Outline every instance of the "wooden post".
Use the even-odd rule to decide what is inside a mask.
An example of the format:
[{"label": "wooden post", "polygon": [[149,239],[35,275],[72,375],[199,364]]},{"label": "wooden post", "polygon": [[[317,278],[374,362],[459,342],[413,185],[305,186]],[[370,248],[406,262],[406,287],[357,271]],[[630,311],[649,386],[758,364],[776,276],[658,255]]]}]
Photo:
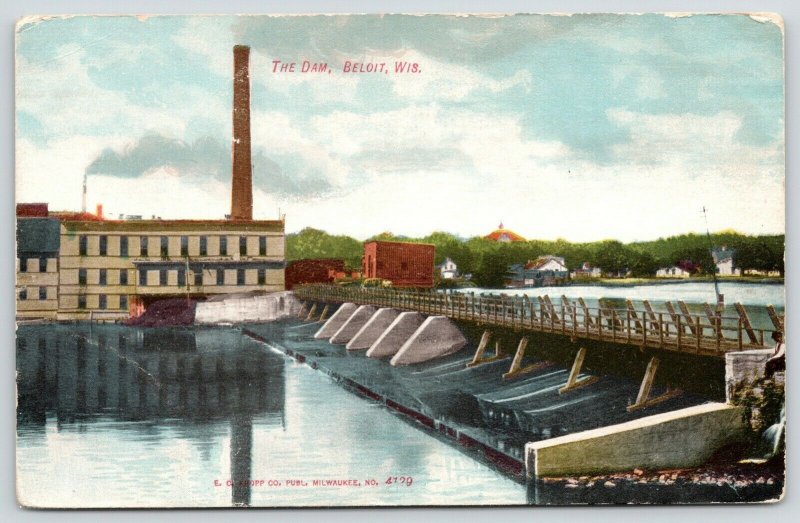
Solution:
[{"label": "wooden post", "polygon": [[580,380],[578,378],[586,353],[586,349],[581,346],[577,353],[574,361],[566,385],[558,390],[559,394],[563,394],[574,389],[586,386],[599,380],[599,377],[595,376],[588,376]]},{"label": "wooden post", "polygon": [[643,305],[645,309],[646,313],[649,318],[651,322],[651,328],[660,331],[661,329],[661,323],[656,316],[653,310],[651,305],[648,300],[643,300]]},{"label": "wooden post", "polygon": [[491,335],[490,330],[485,330],[482,335],[478,347],[474,356],[471,362],[466,365],[467,368],[472,367],[480,363]]},{"label": "wooden post", "polygon": [[633,318],[637,331],[643,330],[643,326],[639,319],[636,311],[630,299],[626,299],[626,305],[631,317]]},{"label": "wooden post", "polygon": [[305,321],[311,321],[317,309],[317,304],[313,303],[311,308],[308,313],[309,314],[305,317]]},{"label": "wooden post", "polygon": [[648,407],[662,402],[682,394],[679,389],[668,390],[663,394],[654,398],[650,398],[650,394],[654,380],[659,364],[659,359],[653,356],[648,363],[643,380],[640,386],[636,401],[634,404],[627,407],[627,411],[630,412]]},{"label": "wooden post", "polygon": [[679,334],[682,330],[682,328],[678,328],[679,323],[679,316],[677,315],[671,302],[667,301],[665,304],[672,321],[675,325]]},{"label": "wooden post", "polygon": [[[735,303],[734,306],[739,315],[740,320],[739,325],[739,338],[742,339],[741,331],[743,327],[748,336],[750,343],[754,344],[758,344],[758,339],[753,329],[749,319],[748,315],[744,306],[740,303]],[[740,344],[740,351],[741,349],[741,342]]]},{"label": "wooden post", "polygon": [[583,311],[585,322],[587,326],[593,326],[593,321],[591,315],[585,302],[583,298],[579,296],[578,302],[581,307]]},{"label": "wooden post", "polygon": [[782,333],[784,332],[784,325],[783,318],[778,315],[773,305],[767,305],[766,309],[771,320],[776,330]]},{"label": "wooden post", "polygon": [[327,319],[327,315],[329,311],[329,305],[326,303],[323,309],[318,321],[321,322]]},{"label": "wooden post", "polygon": [[306,301],[302,301],[301,304],[300,310],[298,313],[298,317],[302,319],[306,316],[307,305]]},{"label": "wooden post", "polygon": [[684,317],[688,326],[689,326],[690,332],[694,335],[698,335],[693,322],[692,317],[686,305],[683,301],[679,300],[677,302],[680,310]]},{"label": "wooden post", "polygon": [[521,368],[522,361],[524,357],[527,345],[529,341],[527,337],[522,337],[520,341],[509,371],[501,376],[504,380],[522,374],[545,368],[551,366],[553,362],[541,362],[529,365],[523,368]]}]

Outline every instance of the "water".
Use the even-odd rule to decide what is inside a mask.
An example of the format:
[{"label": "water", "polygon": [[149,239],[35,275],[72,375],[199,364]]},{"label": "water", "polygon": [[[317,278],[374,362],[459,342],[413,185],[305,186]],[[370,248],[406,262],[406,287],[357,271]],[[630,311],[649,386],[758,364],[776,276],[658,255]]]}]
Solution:
[{"label": "water", "polygon": [[[582,297],[587,300],[597,300],[601,298],[641,300],[647,299],[653,302],[682,300],[688,303],[715,303],[716,299],[713,282],[687,282],[644,285],[621,286],[579,285],[517,289],[462,289],[463,292],[487,293],[515,295],[541,296],[548,295],[552,297],[565,295],[569,298]],[[783,284],[760,284],[729,282],[719,282],[720,291],[725,297],[726,304],[741,303],[746,306],[762,306],[770,304],[782,309],[784,305],[785,295]]]},{"label": "water", "polygon": [[[425,432],[379,404],[347,392],[325,375],[274,352],[230,329],[177,329],[147,330],[113,326],[20,326],[18,333],[17,358],[19,398],[17,438],[17,480],[21,503],[39,507],[220,507],[236,505],[266,506],[524,504],[528,500],[525,487]],[[313,480],[354,480],[359,486],[313,486]],[[251,480],[256,484],[226,485],[231,478]]]}]

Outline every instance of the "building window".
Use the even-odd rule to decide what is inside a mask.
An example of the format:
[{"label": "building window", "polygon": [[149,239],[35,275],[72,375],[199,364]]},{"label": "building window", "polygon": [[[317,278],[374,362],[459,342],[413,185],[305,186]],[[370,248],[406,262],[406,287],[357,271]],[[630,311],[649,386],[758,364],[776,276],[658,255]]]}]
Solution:
[{"label": "building window", "polygon": [[120,239],[120,256],[123,257],[128,257],[129,253],[128,246],[128,237],[126,236],[121,236]]},{"label": "building window", "polygon": [[262,256],[266,256],[267,252],[267,240],[266,236],[260,236],[259,239],[259,255]]},{"label": "building window", "polygon": [[147,284],[147,270],[143,269],[139,269],[139,285],[144,286],[148,285]]},{"label": "building window", "polygon": [[202,286],[203,282],[203,275],[202,270],[199,270],[194,272],[194,285],[197,286]]},{"label": "building window", "polygon": [[99,238],[99,253],[102,257],[107,255],[108,237],[105,235],[101,235]]},{"label": "building window", "polygon": [[168,257],[168,237],[166,236],[161,236],[160,239],[160,253],[161,257]]},{"label": "building window", "polygon": [[177,275],[177,283],[179,287],[182,287],[186,285],[186,273],[184,269],[179,269]]},{"label": "building window", "polygon": [[78,308],[81,309],[85,309],[87,308],[87,304],[86,295],[82,294],[78,295]]},{"label": "building window", "polygon": [[47,288],[43,286],[42,286],[38,288],[39,296],[39,300],[47,300]]},{"label": "building window", "polygon": [[24,301],[27,300],[27,289],[25,288],[21,288],[19,294],[19,299],[20,301]]},{"label": "building window", "polygon": [[20,272],[27,272],[28,270],[28,259],[26,258],[20,258],[20,263],[19,268],[20,266]]},{"label": "building window", "polygon": [[199,240],[199,244],[200,256],[207,256],[208,252],[208,240],[207,236],[200,236]]},{"label": "building window", "polygon": [[103,286],[107,285],[107,270],[105,269],[100,269],[99,272],[99,285]]},{"label": "building window", "polygon": [[119,308],[122,310],[127,310],[128,306],[128,299],[127,295],[121,295],[119,299]]},{"label": "building window", "polygon": [[107,308],[107,296],[104,294],[100,294],[99,297],[99,309],[104,310]]},{"label": "building window", "polygon": [[265,285],[266,281],[266,269],[260,268],[262,269],[258,269],[257,274],[257,281],[258,285]]},{"label": "building window", "polygon": [[85,256],[87,255],[88,245],[88,239],[86,235],[82,235],[80,236],[79,237],[79,255],[81,256]]},{"label": "building window", "polygon": [[83,268],[80,268],[78,274],[78,281],[79,285],[86,285],[87,283],[87,269]]},{"label": "building window", "polygon": [[164,286],[168,285],[167,284],[167,271],[166,269],[162,269],[160,270],[159,271],[159,285]]},{"label": "building window", "polygon": [[216,272],[216,284],[222,286],[220,285],[224,285],[224,269],[217,269]]},{"label": "building window", "polygon": [[120,270],[119,279],[119,284],[122,285],[128,285],[128,272],[125,268]]},{"label": "building window", "polygon": [[141,256],[148,256],[148,237],[143,235],[140,239],[140,250]]},{"label": "building window", "polygon": [[220,255],[224,256],[228,255],[227,242],[227,237],[223,236],[221,237],[220,238]]},{"label": "building window", "polygon": [[245,285],[245,269],[237,269],[237,285],[242,286],[240,285]]},{"label": "building window", "polygon": [[47,258],[43,257],[39,259],[39,272],[47,272],[47,266],[48,262]]},{"label": "building window", "polygon": [[247,254],[247,237],[243,236],[242,235],[239,239],[239,246],[240,256],[246,256]]},{"label": "building window", "polygon": [[188,236],[181,236],[180,239],[180,248],[181,256],[185,257],[188,256]]}]

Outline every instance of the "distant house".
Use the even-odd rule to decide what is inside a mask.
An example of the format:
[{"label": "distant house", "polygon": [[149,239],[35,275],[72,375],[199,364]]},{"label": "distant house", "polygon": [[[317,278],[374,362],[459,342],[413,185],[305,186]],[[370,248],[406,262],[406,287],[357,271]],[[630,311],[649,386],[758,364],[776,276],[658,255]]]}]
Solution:
[{"label": "distant house", "polygon": [[550,255],[545,255],[524,264],[515,264],[510,266],[508,270],[509,277],[507,283],[509,287],[537,287],[555,285],[562,283],[567,280],[569,276],[569,272],[565,264],[564,258]]},{"label": "distant house", "polygon": [[573,278],[600,278],[602,275],[602,270],[598,267],[594,267],[588,262],[584,262],[580,269],[577,269],[571,272],[570,276]]},{"label": "distant house", "polygon": [[687,278],[692,274],[684,268],[677,266],[672,266],[670,267],[659,268],[656,273],[656,277],[667,278]]},{"label": "distant house", "polygon": [[734,264],[735,249],[730,249],[725,246],[721,247],[722,248],[712,250],[712,255],[716,268],[716,274],[728,276],[741,276],[741,269],[736,268]]},{"label": "distant house", "polygon": [[442,279],[453,279],[459,277],[457,266],[453,261],[453,260],[447,257],[442,264],[437,265],[436,267],[439,271]]},{"label": "distant house", "polygon": [[493,231],[487,235],[482,238],[485,239],[498,242],[522,242],[527,241],[524,237],[510,230],[503,227],[503,223],[500,223],[497,229]]}]

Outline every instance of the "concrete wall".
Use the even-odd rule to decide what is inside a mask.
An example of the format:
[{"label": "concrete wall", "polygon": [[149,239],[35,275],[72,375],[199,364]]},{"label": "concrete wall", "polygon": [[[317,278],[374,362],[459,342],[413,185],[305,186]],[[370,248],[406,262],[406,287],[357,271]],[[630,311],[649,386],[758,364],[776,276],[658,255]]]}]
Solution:
[{"label": "concrete wall", "polygon": [[730,403],[733,390],[740,385],[764,377],[765,367],[766,362],[774,353],[774,349],[764,349],[736,352],[730,352],[725,354],[725,372],[726,400]]},{"label": "concrete wall", "polygon": [[402,346],[390,361],[391,366],[407,365],[427,361],[457,352],[467,344],[467,340],[454,323],[448,318],[444,316],[429,316]]},{"label": "concrete wall", "polygon": [[368,321],[352,338],[345,347],[349,350],[369,349],[392,323],[400,313],[399,309],[387,308],[380,308]]},{"label": "concrete wall", "polygon": [[416,312],[403,312],[397,316],[389,326],[372,345],[366,353],[366,357],[377,358],[390,356],[394,356],[425,320],[425,316]]},{"label": "concrete wall", "polygon": [[633,421],[537,442],[528,443],[525,447],[526,469],[529,477],[583,475],[644,469],[660,469],[692,467],[701,465],[716,451],[727,444],[743,440],[746,434],[742,408],[720,403],[709,403],[701,405],[639,419]]},{"label": "concrete wall", "polygon": [[271,321],[299,314],[301,304],[291,292],[285,291],[263,295],[249,296],[233,296],[229,298],[216,301],[201,302],[196,305],[195,324],[209,324],[255,322]]}]

